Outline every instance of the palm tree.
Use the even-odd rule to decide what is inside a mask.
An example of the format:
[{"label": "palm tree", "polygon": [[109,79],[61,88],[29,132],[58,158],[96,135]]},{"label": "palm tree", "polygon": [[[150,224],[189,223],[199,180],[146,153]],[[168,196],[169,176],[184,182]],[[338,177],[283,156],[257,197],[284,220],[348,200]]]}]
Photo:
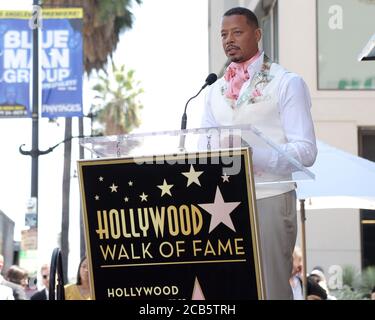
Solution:
[{"label": "palm tree", "polygon": [[[108,58],[116,48],[119,38],[120,33],[132,27],[133,20],[133,16],[130,9],[134,1],[140,5],[143,0],[118,0],[114,1],[110,0],[42,0],[42,7],[82,7],[84,15],[83,20],[83,37],[84,51],[83,55],[85,71],[89,75],[93,69],[97,70],[104,69]],[[68,240],[69,232],[69,192],[65,191],[70,189],[70,165],[66,164],[71,162],[71,144],[66,144],[64,151],[64,161],[63,184],[61,246],[63,261],[64,280],[67,280],[67,275],[69,244]],[[66,118],[65,133],[65,138],[72,136],[71,122],[72,118]]]},{"label": "palm tree", "polygon": [[89,75],[93,69],[97,70],[104,69],[108,59],[112,54],[116,48],[119,38],[120,33],[132,27],[133,21],[133,16],[130,10],[134,2],[141,4],[142,0],[53,0],[43,0],[43,7],[82,7],[84,14],[83,20],[84,54],[84,62],[85,70]]},{"label": "palm tree", "polygon": [[112,61],[110,73],[104,73],[98,76],[98,82],[92,89],[97,92],[96,99],[97,104],[90,110],[95,116],[96,121],[102,126],[95,133],[100,133],[106,135],[118,135],[128,133],[140,125],[139,110],[144,107],[137,98],[144,90],[139,87],[140,83],[135,81],[134,76],[134,70],[125,71],[125,66],[116,67]]}]

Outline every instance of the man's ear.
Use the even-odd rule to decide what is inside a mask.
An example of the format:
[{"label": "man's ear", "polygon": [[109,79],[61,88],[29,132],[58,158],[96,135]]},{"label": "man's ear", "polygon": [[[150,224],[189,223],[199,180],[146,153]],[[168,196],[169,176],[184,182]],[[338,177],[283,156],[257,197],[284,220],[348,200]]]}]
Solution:
[{"label": "man's ear", "polygon": [[255,30],[255,36],[258,43],[261,39],[262,37],[262,29],[258,28]]}]

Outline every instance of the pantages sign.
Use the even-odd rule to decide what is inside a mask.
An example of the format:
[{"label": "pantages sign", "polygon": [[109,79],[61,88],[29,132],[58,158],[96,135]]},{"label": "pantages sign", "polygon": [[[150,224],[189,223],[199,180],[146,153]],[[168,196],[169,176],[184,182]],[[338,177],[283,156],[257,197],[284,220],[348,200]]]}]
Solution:
[{"label": "pantages sign", "polygon": [[[251,167],[250,153],[248,149],[237,150],[164,156],[162,162],[153,157],[82,160],[78,163],[86,236],[86,244],[89,263],[91,294],[93,299],[103,300],[114,299],[169,299],[188,300],[219,299],[263,299],[263,292],[258,240],[258,231],[255,207],[255,193]],[[237,174],[228,175],[225,164],[230,159],[238,164]]]}]

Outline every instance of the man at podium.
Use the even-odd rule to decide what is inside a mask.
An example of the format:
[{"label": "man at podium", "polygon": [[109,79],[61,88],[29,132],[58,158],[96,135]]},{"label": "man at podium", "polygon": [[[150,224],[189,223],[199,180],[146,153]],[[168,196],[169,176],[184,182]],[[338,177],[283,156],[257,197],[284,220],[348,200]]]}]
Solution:
[{"label": "man at podium", "polygon": [[[311,105],[309,90],[301,77],[288,71],[268,58],[265,53],[259,50],[258,43],[261,39],[261,31],[257,18],[253,12],[245,8],[237,7],[227,11],[222,18],[221,29],[221,36],[223,48],[230,62],[223,77],[212,85],[207,95],[205,108],[202,120],[202,127],[213,127],[250,124],[257,128],[272,141],[278,144],[284,152],[306,166],[310,166],[314,163],[317,152],[314,129],[310,111]],[[261,254],[264,278],[265,299],[294,299],[289,282],[292,270],[292,255],[295,244],[297,231],[295,183],[289,183],[268,187],[257,188],[257,204]],[[254,168],[261,164],[271,171],[283,166],[284,159],[276,152],[258,154],[254,148],[253,159]]]}]

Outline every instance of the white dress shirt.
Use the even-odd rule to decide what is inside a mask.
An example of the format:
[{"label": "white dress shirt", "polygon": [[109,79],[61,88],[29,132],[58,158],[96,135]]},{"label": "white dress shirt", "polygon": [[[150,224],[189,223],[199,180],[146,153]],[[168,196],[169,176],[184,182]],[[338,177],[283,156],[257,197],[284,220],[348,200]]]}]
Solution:
[{"label": "white dress shirt", "polygon": [[[311,113],[311,100],[308,88],[302,78],[295,73],[285,72],[278,84],[278,109],[282,127],[287,143],[280,145],[281,149],[289,155],[297,160],[306,167],[310,166],[314,163],[317,153],[315,134]],[[254,153],[253,157],[257,157],[256,162],[265,164],[267,170],[271,170],[287,166],[287,160],[274,150],[268,152]],[[216,121],[211,109],[216,107],[212,103],[212,95],[214,86],[225,80],[222,78],[211,86],[206,98],[205,110],[202,119],[202,127],[217,127],[223,125]],[[249,65],[248,70],[250,77],[248,81],[244,83],[240,92],[239,98],[247,88],[255,73],[261,70],[265,53],[262,53],[259,58]],[[232,108],[229,104],[227,108]],[[251,123],[251,118],[248,122]]]}]

